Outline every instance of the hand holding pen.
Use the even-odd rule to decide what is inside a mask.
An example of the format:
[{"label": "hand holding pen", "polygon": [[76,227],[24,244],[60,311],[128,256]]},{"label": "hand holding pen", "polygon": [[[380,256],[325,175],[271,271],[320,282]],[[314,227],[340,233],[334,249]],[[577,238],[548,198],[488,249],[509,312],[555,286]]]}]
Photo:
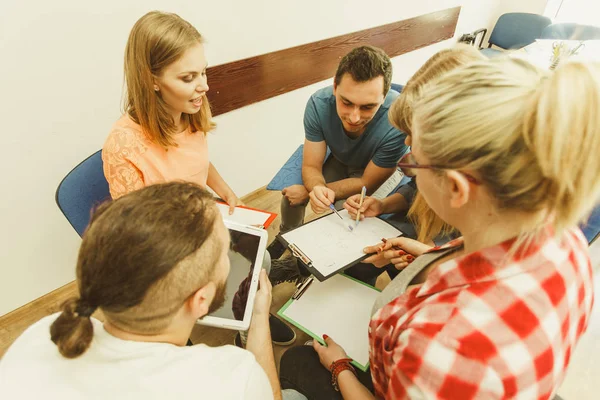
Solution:
[{"label": "hand holding pen", "polygon": [[362,206],[360,206],[360,201],[361,195],[357,194],[352,196],[347,199],[343,206],[348,212],[351,218],[355,219],[359,213],[359,219],[363,220],[364,218],[375,217],[383,213],[383,205],[382,201],[374,197],[366,196],[363,201]]},{"label": "hand holding pen", "polygon": [[355,221],[355,227],[359,225],[358,224],[360,220],[360,214],[366,194],[366,188],[364,185],[361,190],[361,192],[358,210]]},{"label": "hand holding pen", "polygon": [[322,213],[328,210],[331,204],[335,203],[335,192],[331,189],[325,186],[315,186],[309,194],[310,204],[313,211],[318,214]]}]

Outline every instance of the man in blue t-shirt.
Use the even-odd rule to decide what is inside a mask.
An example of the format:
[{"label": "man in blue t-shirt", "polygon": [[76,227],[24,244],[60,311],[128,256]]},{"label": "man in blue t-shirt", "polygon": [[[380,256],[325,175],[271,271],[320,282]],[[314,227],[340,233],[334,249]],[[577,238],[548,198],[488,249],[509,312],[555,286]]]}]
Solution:
[{"label": "man in blue t-shirt", "polygon": [[[360,192],[364,185],[370,195],[394,173],[396,164],[407,149],[404,143],[405,134],[394,128],[388,120],[388,109],[399,94],[391,89],[392,67],[390,58],[380,49],[369,46],[362,46],[354,49],[341,59],[332,85],[313,93],[307,104],[304,117],[305,137],[302,170],[303,185],[294,185],[284,189],[281,205],[282,223],[280,229],[285,232],[303,224],[306,203],[310,202],[313,211],[320,213],[327,211],[332,203],[340,209],[344,199]],[[272,257],[277,258],[283,253],[284,247],[276,240],[269,248]],[[325,161],[328,146],[332,155]]]}]

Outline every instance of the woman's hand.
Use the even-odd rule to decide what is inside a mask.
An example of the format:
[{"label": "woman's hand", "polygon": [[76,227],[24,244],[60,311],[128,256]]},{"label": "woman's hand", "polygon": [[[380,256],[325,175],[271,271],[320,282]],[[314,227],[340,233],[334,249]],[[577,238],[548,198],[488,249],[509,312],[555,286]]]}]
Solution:
[{"label": "woman's hand", "polygon": [[[361,220],[367,217],[375,217],[383,213],[383,205],[382,201],[373,197],[368,196],[363,199],[362,207],[360,207],[360,218]],[[348,212],[351,217],[355,219],[357,214],[359,210],[360,199],[361,195],[357,194],[352,196],[347,199],[343,206]]]},{"label": "woman's hand", "polygon": [[229,206],[229,215],[231,215],[234,213],[236,205],[237,206],[242,206],[245,204],[235,195],[236,194],[232,192],[224,198],[223,199]]},{"label": "woman's hand", "polygon": [[321,364],[328,370],[330,370],[331,364],[339,359],[348,358],[348,357],[344,349],[340,346],[332,339],[326,335],[322,335],[326,343],[326,346],[321,345],[317,340],[313,340],[313,348],[317,353],[319,357]]},{"label": "woman's hand", "polygon": [[366,247],[363,251],[367,254],[374,254],[364,260],[365,263],[372,263],[377,267],[381,267],[390,263],[394,264],[397,270],[404,268],[416,258],[432,248],[432,247],[412,239],[403,237],[386,239],[386,241],[373,246]]}]

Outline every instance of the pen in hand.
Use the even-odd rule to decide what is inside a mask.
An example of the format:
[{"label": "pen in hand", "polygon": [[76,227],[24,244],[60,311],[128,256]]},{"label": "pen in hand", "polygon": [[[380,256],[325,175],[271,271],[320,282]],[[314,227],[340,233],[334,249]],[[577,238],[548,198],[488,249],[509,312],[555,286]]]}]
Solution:
[{"label": "pen in hand", "polygon": [[355,222],[355,226],[357,226],[360,220],[360,208],[362,207],[363,203],[366,193],[366,188],[367,187],[363,186],[361,191],[361,195],[359,205]]},{"label": "pen in hand", "polygon": [[[403,249],[398,246],[392,246],[391,249],[404,252],[406,254],[407,254]],[[383,238],[381,239],[385,246],[386,242],[387,244],[387,239]],[[383,251],[383,247],[382,248],[381,246],[380,251]]]}]

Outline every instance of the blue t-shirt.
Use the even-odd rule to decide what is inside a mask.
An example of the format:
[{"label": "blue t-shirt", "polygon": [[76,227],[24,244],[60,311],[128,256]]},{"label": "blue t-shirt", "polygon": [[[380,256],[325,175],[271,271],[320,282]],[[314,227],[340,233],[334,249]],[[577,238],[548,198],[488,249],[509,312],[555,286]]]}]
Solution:
[{"label": "blue t-shirt", "polygon": [[407,151],[407,147],[404,143],[405,134],[393,127],[388,120],[388,109],[400,93],[393,90],[389,91],[383,103],[373,118],[367,125],[363,134],[354,139],[347,136],[344,130],[342,122],[336,111],[336,99],[333,93],[333,86],[329,86],[318,91],[312,95],[307,104],[304,117],[305,136],[307,140],[314,142],[325,141],[334,156],[345,165],[364,169],[371,160],[378,166],[382,168],[389,168],[394,167],[403,154]]}]

